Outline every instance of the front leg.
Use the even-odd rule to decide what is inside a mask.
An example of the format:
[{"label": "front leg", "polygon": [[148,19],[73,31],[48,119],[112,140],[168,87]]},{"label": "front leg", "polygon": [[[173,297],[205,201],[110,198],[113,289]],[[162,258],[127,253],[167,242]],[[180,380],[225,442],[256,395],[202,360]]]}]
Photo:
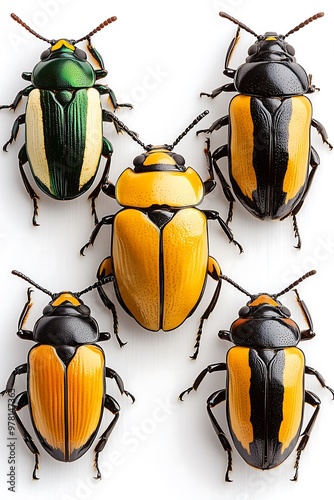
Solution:
[{"label": "front leg", "polygon": [[85,255],[84,254],[85,249],[94,244],[94,242],[100,230],[103,225],[112,225],[114,220],[115,215],[108,215],[110,216],[103,217],[100,222],[96,225],[92,232],[88,242],[81,248],[80,253],[81,255]]},{"label": "front leg", "polygon": [[27,372],[28,366],[26,362],[25,364],[20,365],[15,368],[10,375],[7,381],[6,388],[2,391],[0,393],[1,396],[5,396],[3,395],[8,394],[13,390],[15,383],[16,375],[27,374]]},{"label": "front leg", "polygon": [[[7,105],[0,105],[0,110],[3,109],[10,109],[15,110],[19,104],[22,98],[23,97],[27,97],[30,93],[32,90],[36,88],[34,85],[29,85],[29,86],[20,91],[19,91],[14,100],[11,104]],[[25,73],[21,76],[26,75],[32,75],[29,73]]]},{"label": "front leg", "polygon": [[109,86],[105,85],[94,85],[94,87],[101,95],[105,95],[107,94],[111,102],[113,109],[115,110],[120,107],[127,107],[131,109],[133,108],[133,105],[129,103],[118,103],[115,94],[111,88]]}]

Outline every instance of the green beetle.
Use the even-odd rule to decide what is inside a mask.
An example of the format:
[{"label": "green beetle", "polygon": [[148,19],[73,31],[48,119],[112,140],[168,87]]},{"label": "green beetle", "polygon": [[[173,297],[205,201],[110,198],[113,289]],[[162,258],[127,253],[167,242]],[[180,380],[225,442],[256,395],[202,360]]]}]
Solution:
[{"label": "green beetle", "polygon": [[[92,211],[96,224],[98,220],[95,208],[95,201],[101,190],[102,185],[108,177],[113,149],[111,144],[103,135],[103,122],[108,122],[112,113],[101,108],[101,95],[105,94],[109,96],[113,109],[123,106],[131,107],[131,104],[119,104],[113,91],[106,85],[96,84],[96,80],[104,78],[107,74],[101,55],[91,44],[91,37],[103,28],[116,20],[115,16],[106,20],[87,35],[77,40],[60,39],[56,40],[48,40],[34,31],[15,15],[11,14],[12,18],[36,37],[50,44],[49,48],[42,52],[40,61],[31,72],[23,72],[22,78],[32,83],[19,92],[11,104],[0,106],[0,109],[9,108],[15,110],[23,97],[27,97],[26,113],[17,117],[12,128],[11,136],[4,146],[4,151],[16,139],[20,125],[25,124],[25,143],[19,151],[19,169],[26,189],[34,204],[33,224],[38,225],[36,219],[38,212],[38,196],[30,184],[24,169],[24,164],[29,163],[33,177],[38,187],[47,195],[58,200],[68,200],[76,198],[87,191],[93,183],[97,173],[101,156],[107,159],[100,181],[89,197],[91,201]],[[84,40],[88,40],[88,50],[100,68],[95,70],[87,60],[87,53],[75,45]]]}]

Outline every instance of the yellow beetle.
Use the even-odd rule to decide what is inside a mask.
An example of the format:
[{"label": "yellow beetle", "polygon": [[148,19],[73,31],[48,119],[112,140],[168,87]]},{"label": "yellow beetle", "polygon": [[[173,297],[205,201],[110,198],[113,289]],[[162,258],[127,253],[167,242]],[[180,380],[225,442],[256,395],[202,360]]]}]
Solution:
[{"label": "yellow beetle", "polygon": [[[135,140],[142,145],[146,151],[134,159],[134,169],[128,168],[119,176],[116,186],[110,183],[103,187],[104,192],[118,201],[124,208],[114,215],[104,217],[95,227],[88,243],[82,248],[81,252],[95,241],[96,236],[103,225],[112,225],[111,255],[102,262],[98,271],[99,280],[107,276],[113,277],[117,298],[125,310],[144,328],[151,331],[172,330],[181,325],[195,310],[204,292],[207,274],[217,281],[217,286],[211,301],[200,321],[193,357],[197,357],[203,323],[215,307],[221,287],[220,267],[216,260],[209,255],[208,241],[207,220],[213,219],[217,220],[231,242],[235,243],[242,252],[241,247],[234,239],[230,230],[215,210],[200,210],[196,207],[215,186],[208,140],[205,152],[208,162],[209,177],[204,183],[195,170],[190,167],[186,168],[184,157],[172,151],[174,147],[184,136],[208,112],[203,112],[192,123],[171,145],[155,146],[145,146],[123,123],[119,124]],[[101,286],[97,288],[104,304],[113,312],[115,329],[117,330],[117,314],[114,306]]]}]

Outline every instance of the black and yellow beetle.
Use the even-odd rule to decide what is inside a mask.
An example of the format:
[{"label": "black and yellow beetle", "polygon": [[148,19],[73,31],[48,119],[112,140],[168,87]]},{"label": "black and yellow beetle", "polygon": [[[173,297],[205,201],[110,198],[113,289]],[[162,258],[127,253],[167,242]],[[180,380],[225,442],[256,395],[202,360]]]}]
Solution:
[{"label": "black and yellow beetle", "polygon": [[[297,301],[307,322],[308,329],[302,331],[291,317],[290,310],[276,299],[296,286],[302,281],[316,272],[311,270],[278,294],[263,293],[255,295],[250,294],[226,276],[221,277],[250,297],[250,301],[239,312],[239,318],[233,322],[229,330],[219,331],[219,337],[236,345],[227,352],[226,363],[218,363],[210,365],[199,374],[192,386],[180,394],[179,399],[183,399],[184,395],[198,388],[206,374],[226,370],[226,388],[214,392],[207,400],[207,409],[211,422],[220,442],[228,456],[228,464],[224,480],[230,481],[229,474],[232,470],[232,449],[228,439],[213,413],[211,409],[225,400],[228,425],[233,442],[241,457],[251,466],[264,470],[273,468],[281,464],[295,448],[299,439],[293,480],[297,480],[300,456],[307,444],[312,429],[320,409],[320,400],[316,394],[304,388],[304,374],[314,375],[323,387],[327,388],[332,394],[334,400],[334,390],[327,386],[323,377],[314,369],[305,365],[304,353],[296,347],[299,341],[312,339],[314,335],[312,320],[307,308],[295,289]],[[305,402],[313,407],[314,411],[303,432],[302,427]]]},{"label": "black and yellow beetle", "polygon": [[[221,16],[228,19],[238,25],[237,32],[228,49],[223,73],[235,81],[215,89],[211,94],[201,93],[214,98],[222,92],[239,92],[229,104],[229,114],[215,121],[209,129],[198,131],[210,133],[228,125],[228,143],[216,149],[213,153],[213,165],[220,179],[224,193],[229,203],[228,224],[232,219],[234,198],[233,193],[240,202],[251,214],[260,219],[282,220],[288,216],[292,216],[295,235],[297,239],[296,248],[300,248],[301,242],[296,217],[304,201],[320,161],[318,154],[311,145],[310,138],[311,127],[315,128],[320,134],[324,142],[332,149],[324,127],[312,117],[312,106],[305,94],[318,90],[311,82],[311,78],[296,61],[294,48],[286,42],[286,37],[324,14],[319,13],[289,31],[285,36],[272,32],[268,32],[260,36],[243,24],[224,12],[220,12]],[[257,37],[257,41],[249,48],[247,60],[236,70],[229,68],[230,59],[238,41],[240,27]],[[223,157],[228,157],[229,175],[232,191],[216,161]]]},{"label": "black and yellow beetle", "polygon": [[[114,16],[106,20],[87,35],[77,40],[60,39],[56,40],[48,40],[35,32],[13,13],[12,18],[38,38],[50,44],[49,48],[42,52],[40,62],[36,65],[31,73],[23,72],[22,78],[32,83],[20,91],[10,105],[1,105],[0,109],[9,108],[15,110],[23,97],[27,97],[26,111],[15,120],[10,138],[3,148],[6,151],[9,144],[16,139],[21,124],[25,124],[25,143],[19,153],[19,169],[25,187],[34,204],[33,224],[38,225],[36,219],[38,212],[38,197],[30,183],[23,167],[28,162],[36,185],[47,195],[57,200],[71,200],[85,193],[93,185],[99,166],[101,156],[107,159],[101,179],[89,197],[95,222],[97,223],[95,201],[100,192],[102,185],[108,178],[113,150],[111,143],[103,135],[103,122],[109,122],[111,113],[101,108],[101,95],[108,95],[114,109],[131,104],[118,104],[113,91],[106,85],[97,84],[96,80],[104,78],[107,74],[101,55],[91,44],[91,37],[103,28],[118,19]],[[88,40],[88,51],[98,64],[99,69],[95,70],[88,61],[86,52],[75,45],[82,40]]]},{"label": "black and yellow beetle", "polygon": [[[59,293],[52,293],[40,286],[18,271],[12,272],[53,298],[44,309],[42,317],[38,319],[32,332],[23,328],[32,303],[31,296],[32,290],[28,288],[28,298],[19,320],[17,335],[22,339],[30,340],[38,343],[29,351],[27,363],[20,365],[14,369],[7,382],[6,388],[1,394],[10,393],[14,386],[16,375],[27,374],[27,391],[18,394],[13,400],[12,409],[17,426],[28,448],[35,457],[35,464],[32,478],[38,479],[36,473],[39,466],[39,452],[32,438],[18,415],[18,411],[28,405],[31,421],[36,434],[43,448],[54,458],[63,462],[72,462],[81,457],[91,446],[97,434],[105,407],[113,414],[113,419],[99,439],[94,450],[95,455],[94,466],[97,472],[96,479],[101,478],[98,462],[99,453],[103,450],[111,433],[115,426],[119,417],[120,407],[116,400],[106,392],[106,378],[114,379],[120,391],[134,400],[133,396],[125,390],[121,377],[112,369],[105,366],[105,358],[103,350],[95,343],[110,339],[110,332],[100,332],[96,320],[91,316],[89,307],[84,304],[80,296],[96,287],[97,283],[77,293],[66,291]],[[101,287],[108,279],[98,283]]]},{"label": "black and yellow beetle", "polygon": [[[144,148],[145,152],[134,159],[134,169],[128,168],[118,178],[116,185],[110,183],[103,187],[104,192],[118,201],[124,208],[114,215],[104,217],[95,227],[88,243],[82,248],[81,252],[95,241],[97,235],[103,225],[112,225],[111,256],[103,261],[98,271],[99,280],[107,276],[113,277],[117,298],[124,309],[145,329],[153,331],[170,331],[181,325],[196,309],[204,291],[207,275],[217,281],[217,286],[210,304],[201,318],[196,341],[194,357],[197,356],[203,322],[210,314],[217,302],[221,286],[219,263],[209,255],[207,225],[207,220],[217,220],[231,242],[235,243],[242,252],[240,245],[234,240],[231,232],[217,212],[212,210],[200,210],[196,207],[215,186],[210,156],[207,147],[206,152],[208,164],[209,178],[204,182],[192,167],[185,168],[185,159],[179,154],[173,152],[173,148],[184,136],[208,112],[203,112],[192,123],[171,145],[155,146],[146,146],[129,130],[129,135]],[[114,327],[118,326],[115,305],[110,301],[102,287],[97,287],[103,302],[114,314]],[[121,123],[123,130],[127,131],[126,127]]]}]

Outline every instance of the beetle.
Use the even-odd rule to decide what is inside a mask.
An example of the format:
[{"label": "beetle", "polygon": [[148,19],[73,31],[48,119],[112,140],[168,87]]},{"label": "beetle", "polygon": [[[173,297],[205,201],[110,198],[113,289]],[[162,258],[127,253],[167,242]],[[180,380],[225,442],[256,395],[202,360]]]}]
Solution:
[{"label": "beetle", "polygon": [[[216,211],[210,210],[200,210],[196,207],[215,186],[208,141],[205,151],[209,176],[204,182],[193,168],[185,166],[185,158],[172,150],[179,142],[209,111],[205,111],[195,119],[187,129],[170,145],[153,146],[142,143],[134,133],[128,132],[131,137],[143,147],[145,151],[133,160],[134,169],[128,168],[120,175],[115,185],[110,182],[102,188],[105,193],[115,199],[124,208],[114,215],[104,216],[95,227],[88,242],[81,250],[82,255],[87,247],[93,244],[102,226],[112,225],[111,248],[111,255],[102,262],[98,270],[98,280],[108,276],[113,279],[117,298],[124,309],[144,328],[151,331],[170,331],[181,325],[196,309],[204,291],[207,275],[211,276],[217,283],[212,300],[200,320],[193,358],[197,358],[203,323],[215,307],[221,288],[219,263],[208,253],[207,220],[217,220],[230,241],[242,251],[242,247],[234,239],[232,233]],[[98,291],[105,306],[112,311],[114,319],[114,329],[118,329],[117,313],[115,307],[101,286]],[[121,122],[122,129],[127,131],[126,126]]]},{"label": "beetle", "polygon": [[[240,310],[239,318],[234,321],[229,330],[221,330],[218,335],[221,339],[232,342],[234,346],[228,351],[225,362],[211,364],[200,373],[191,387],[179,394],[180,400],[193,390],[197,390],[199,385],[207,374],[226,370],[226,388],[214,392],[207,400],[207,410],[214,429],[228,457],[228,464],[224,480],[230,481],[229,474],[232,470],[232,448],[227,436],[214,415],[212,409],[221,402],[226,402],[227,422],[234,445],[241,456],[249,465],[262,470],[273,468],[280,465],[294,450],[299,439],[295,464],[295,474],[292,480],[297,480],[301,453],[305,449],[320,409],[320,400],[316,394],[304,388],[304,374],[314,375],[323,387],[329,390],[334,397],[334,390],[327,386],[323,377],[314,369],[305,365],[305,358],[303,353],[297,346],[300,341],[312,339],[315,335],[310,314],[306,306],[295,289],[298,304],[307,322],[307,329],[301,331],[298,325],[291,317],[290,311],[277,298],[289,291],[315,272],[311,270],[278,294],[263,293],[252,295],[226,276],[221,277],[251,298]],[[304,404],[310,404],[314,410],[303,432],[301,428],[303,420]]]},{"label": "beetle", "polygon": [[[296,216],[303,204],[320,161],[318,154],[310,143],[310,131],[313,126],[328,146],[332,149],[324,126],[312,117],[312,106],[310,100],[303,94],[309,94],[318,89],[311,83],[311,76],[306,73],[303,67],[296,62],[294,48],[286,41],[287,37],[312,21],[325,15],[319,12],[282,36],[272,31],[260,36],[245,25],[224,12],[219,15],[238,25],[237,32],[228,49],[223,73],[234,81],[202,95],[214,98],[222,92],[238,92],[230,101],[228,115],[218,119],[208,129],[196,132],[210,133],[228,125],[228,143],[217,148],[213,154],[213,164],[222,185],[224,194],[229,204],[227,223],[231,222],[233,214],[233,205],[236,197],[246,210],[259,219],[282,220],[292,215],[294,232],[297,241],[296,248],[302,247]],[[229,67],[231,57],[239,38],[240,27],[258,38],[254,44],[250,46],[245,63],[240,65],[236,70]],[[230,182],[230,186],[219,167],[217,161],[227,156]]]},{"label": "beetle", "polygon": [[0,395],[12,393],[17,375],[27,374],[27,390],[16,395],[12,403],[12,410],[16,424],[28,448],[35,457],[35,465],[33,471],[33,479],[39,479],[36,474],[39,464],[39,451],[33,439],[17,414],[24,407],[29,406],[30,417],[35,433],[44,449],[54,458],[63,462],[72,462],[81,457],[91,446],[97,434],[105,407],[113,414],[113,419],[99,439],[95,447],[94,466],[97,474],[96,479],[102,478],[98,463],[98,458],[104,447],[119,418],[120,407],[117,401],[106,392],[106,378],[114,379],[121,393],[130,397],[134,403],[134,398],[124,387],[121,377],[112,369],[105,366],[105,357],[102,348],[95,343],[110,339],[110,332],[100,332],[97,321],[91,316],[90,308],[80,299],[81,295],[109,281],[104,280],[76,293],[65,291],[58,293],[51,293],[15,269],[12,273],[27,281],[38,289],[51,296],[51,300],[43,311],[43,315],[37,320],[32,331],[23,328],[32,303],[32,289],[28,288],[28,297],[19,320],[17,335],[22,339],[33,341],[37,343],[29,352],[27,362],[16,367],[8,379],[5,390]]},{"label": "beetle", "polygon": [[[8,108],[15,110],[23,97],[27,97],[25,113],[18,116],[14,123],[10,138],[3,147],[4,151],[16,139],[20,125],[25,124],[25,143],[19,151],[19,170],[25,187],[33,203],[33,224],[37,226],[38,204],[39,197],[30,183],[23,167],[28,163],[34,180],[40,191],[57,200],[71,200],[85,193],[91,186],[97,174],[101,157],[106,159],[105,167],[99,182],[90,195],[92,214],[96,224],[98,220],[96,212],[95,201],[99,194],[103,183],[108,178],[113,150],[110,141],[103,136],[103,122],[109,122],[111,113],[101,108],[101,96],[107,94],[114,110],[122,106],[133,107],[129,104],[119,104],[113,91],[106,85],[102,85],[95,82],[108,74],[100,54],[91,44],[91,37],[103,28],[116,20],[116,16],[107,19],[87,35],[77,40],[60,39],[56,40],[48,40],[34,31],[15,15],[11,13],[11,17],[36,37],[50,44],[49,48],[42,52],[41,59],[31,72],[23,72],[22,78],[32,83],[19,92],[11,104],[0,106],[0,109]],[[94,69],[87,59],[86,51],[76,47],[77,43],[87,39],[89,52],[98,65],[98,69]]]}]

